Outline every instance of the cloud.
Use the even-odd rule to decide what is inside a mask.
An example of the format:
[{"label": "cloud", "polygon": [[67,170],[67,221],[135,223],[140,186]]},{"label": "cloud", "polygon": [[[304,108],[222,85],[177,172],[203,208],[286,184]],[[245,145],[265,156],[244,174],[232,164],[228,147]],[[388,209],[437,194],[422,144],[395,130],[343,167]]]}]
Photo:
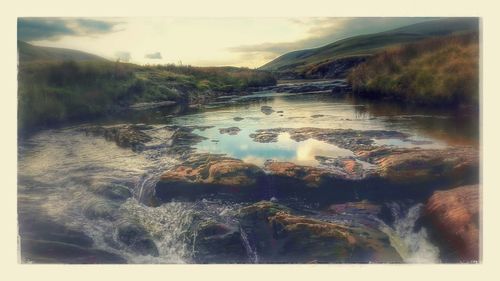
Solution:
[{"label": "cloud", "polygon": [[120,51],[115,53],[115,58],[123,62],[129,62],[131,58],[131,56],[130,52]]},{"label": "cloud", "polygon": [[17,29],[18,39],[25,41],[48,40],[56,40],[64,36],[85,36],[108,33],[116,31],[115,26],[121,22],[112,22],[100,20],[79,18],[18,18],[17,25]]},{"label": "cloud", "polygon": [[147,54],[146,53],[145,58],[152,59],[162,59],[162,56],[160,52],[154,52],[156,53]]},{"label": "cloud", "polygon": [[413,18],[409,17],[403,18],[385,18],[380,17],[376,18],[293,18],[289,19],[290,22],[297,25],[306,27],[308,31],[306,36],[302,39],[289,42],[268,42],[251,45],[244,45],[228,48],[229,51],[247,55],[274,58],[288,52],[297,50],[315,48],[346,38],[358,35],[380,32],[407,25],[428,20],[430,18]]}]

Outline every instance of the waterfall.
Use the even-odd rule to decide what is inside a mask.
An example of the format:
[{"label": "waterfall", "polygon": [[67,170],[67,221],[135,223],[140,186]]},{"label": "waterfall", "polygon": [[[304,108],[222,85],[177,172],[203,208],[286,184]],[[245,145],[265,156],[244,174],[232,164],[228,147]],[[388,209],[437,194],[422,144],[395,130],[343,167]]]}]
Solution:
[{"label": "waterfall", "polygon": [[240,233],[242,240],[244,246],[248,256],[251,263],[259,263],[258,256],[256,249],[253,249],[250,244],[246,233],[240,225]]},{"label": "waterfall", "polygon": [[396,249],[403,259],[405,263],[439,263],[439,249],[430,243],[426,229],[422,227],[418,232],[414,231],[415,224],[421,214],[423,204],[417,204],[409,208],[408,211],[401,214],[399,205],[395,203],[390,206],[392,213],[395,217],[394,224],[390,227],[383,223],[382,224],[381,230],[389,236],[392,246]]}]

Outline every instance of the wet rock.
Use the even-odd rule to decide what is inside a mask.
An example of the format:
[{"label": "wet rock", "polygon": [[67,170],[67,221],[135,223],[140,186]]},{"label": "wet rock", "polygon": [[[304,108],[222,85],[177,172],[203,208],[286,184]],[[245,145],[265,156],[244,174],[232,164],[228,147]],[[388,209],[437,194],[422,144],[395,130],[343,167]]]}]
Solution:
[{"label": "wet rock", "polygon": [[192,200],[208,194],[228,193],[235,196],[242,195],[247,195],[256,189],[265,175],[263,171],[255,165],[247,163],[237,159],[211,154],[191,154],[183,163],[164,173],[155,188],[155,196],[162,202],[168,201],[174,198],[182,198]]},{"label": "wet rock", "polygon": [[266,143],[277,142],[279,134],[283,132],[285,132],[289,129],[281,128],[278,128],[274,129],[260,129],[255,131],[255,133],[250,134],[249,137],[253,139],[253,141],[261,143]]},{"label": "wet rock", "polygon": [[382,208],[380,205],[373,204],[366,200],[355,202],[349,202],[338,204],[334,204],[329,206],[326,210],[328,212],[334,214],[359,213],[364,214],[378,215],[381,212]]},{"label": "wet rock", "polygon": [[227,128],[220,128],[219,130],[220,134],[237,135],[241,130],[240,128],[236,127],[231,127]]},{"label": "wet rock", "polygon": [[259,262],[268,263],[345,263],[382,262],[402,262],[401,258],[391,245],[387,236],[378,230],[361,226],[353,226],[320,220],[293,213],[289,208],[278,204],[265,201],[241,209],[239,217],[242,228],[248,235],[251,246],[255,248],[259,258]]},{"label": "wet rock", "polygon": [[120,241],[129,247],[133,251],[138,254],[143,255],[150,255],[155,257],[159,255],[158,250],[155,244],[147,232],[140,226],[133,224],[127,223],[123,223],[118,227],[118,231],[117,236],[119,241]]},{"label": "wet rock", "polygon": [[447,149],[406,149],[385,147],[381,147],[365,151],[359,151],[355,154],[360,158],[377,165],[378,173],[381,177],[393,183],[399,184],[404,183],[422,184],[432,182],[452,183],[456,185],[465,184],[473,182],[477,182],[479,175],[479,152],[475,149],[468,147],[455,147]]},{"label": "wet rock", "polygon": [[427,223],[427,227],[434,230],[434,236],[438,240],[441,247],[445,249],[440,252],[444,253],[451,253],[443,257],[445,261],[452,262],[479,262],[479,239],[480,235],[479,220],[479,214],[480,210],[479,203],[479,185],[470,185],[459,187],[444,191],[436,191],[430,198],[425,206],[424,219]]},{"label": "wet rock", "polygon": [[192,132],[196,129],[199,130],[204,130],[210,127],[191,127],[175,126],[171,126],[171,129],[175,130],[174,134],[172,135],[170,151],[171,152],[181,157],[188,157],[194,150],[192,146],[208,138],[206,138]]},{"label": "wet rock", "polygon": [[274,112],[275,112],[272,108],[271,106],[261,106],[261,112],[265,114],[265,115],[269,115],[273,113]]},{"label": "wet rock", "polygon": [[330,129],[307,127],[302,128],[276,128],[255,130],[255,133],[249,136],[256,142],[269,142],[277,140],[278,135],[285,132],[289,133],[291,139],[298,142],[310,139],[314,139],[336,145],[342,148],[351,150],[370,149],[374,148],[374,143],[373,139],[382,139],[393,138],[405,140],[409,137],[408,135],[397,131],[377,130],[368,130],[336,129]]},{"label": "wet rock", "polygon": [[137,125],[125,125],[103,126],[92,126],[86,127],[82,129],[86,134],[91,134],[100,136],[104,136],[108,141],[114,141],[118,145],[122,147],[129,147],[136,151],[140,151],[144,149],[146,143],[152,140],[152,138],[142,131],[152,127],[142,124]]},{"label": "wet rock", "polygon": [[338,171],[343,174],[345,178],[354,179],[360,179],[369,175],[373,172],[370,170],[365,170],[362,164],[353,157],[333,157],[319,156],[315,156],[315,158],[319,163],[319,167],[323,167],[329,169],[334,169]]},{"label": "wet rock", "polygon": [[240,117],[234,117],[233,120],[236,121],[241,121],[245,119],[241,117]]},{"label": "wet rock", "polygon": [[[304,183],[304,187],[318,187],[329,177],[342,177],[342,175],[333,171],[325,169],[309,166],[298,165],[291,162],[284,162],[268,160],[264,164],[264,169],[267,173],[271,175],[288,179],[297,179],[300,183]],[[279,185],[285,185],[284,183]]]},{"label": "wet rock", "polygon": [[128,187],[120,184],[110,183],[97,183],[90,186],[90,190],[95,193],[104,197],[108,198],[112,200],[124,201],[132,196],[132,194],[128,188]]},{"label": "wet rock", "polygon": [[241,234],[238,227],[211,221],[201,222],[198,228],[194,247],[195,251],[194,258],[197,263],[244,263],[248,262],[248,257],[245,248],[241,239]]}]

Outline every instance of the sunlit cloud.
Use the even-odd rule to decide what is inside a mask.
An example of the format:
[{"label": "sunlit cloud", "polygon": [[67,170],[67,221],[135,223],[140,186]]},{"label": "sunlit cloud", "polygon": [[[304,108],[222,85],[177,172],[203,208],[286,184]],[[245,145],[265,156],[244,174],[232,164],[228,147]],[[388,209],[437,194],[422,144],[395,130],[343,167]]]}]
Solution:
[{"label": "sunlit cloud", "polygon": [[383,31],[430,19],[423,18],[160,18],[156,17],[138,18],[19,18],[18,23],[18,39],[41,46],[67,48],[92,53],[111,60],[128,61],[139,64],[165,64],[169,63],[204,66],[240,66],[254,68],[262,65],[285,53],[296,50],[319,47],[343,38],[363,34]]}]

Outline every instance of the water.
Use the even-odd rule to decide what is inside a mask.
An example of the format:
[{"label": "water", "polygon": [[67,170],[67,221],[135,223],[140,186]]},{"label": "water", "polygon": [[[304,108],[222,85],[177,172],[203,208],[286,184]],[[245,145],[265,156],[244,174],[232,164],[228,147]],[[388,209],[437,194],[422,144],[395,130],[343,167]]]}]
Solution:
[{"label": "water", "polygon": [[[215,153],[224,153],[253,164],[262,165],[266,159],[289,161],[304,165],[318,165],[315,156],[344,157],[353,156],[352,152],[324,142],[312,139],[299,142],[293,141],[287,133],[280,134],[277,142],[269,143],[258,143],[248,136],[259,129],[312,127],[321,128],[367,130],[394,130],[410,134],[409,140],[393,139],[374,140],[376,145],[391,145],[401,147],[444,148],[450,145],[477,145],[477,133],[473,122],[467,123],[462,122],[463,126],[457,131],[455,115],[451,112],[430,110],[424,114],[415,114],[412,109],[405,110],[395,104],[391,110],[386,110],[384,115],[380,114],[379,104],[368,103],[358,104],[354,101],[344,98],[338,98],[323,94],[309,95],[297,95],[278,93],[263,93],[258,100],[253,96],[245,98],[238,98],[237,103],[221,105],[202,112],[182,116],[172,120],[175,124],[188,125],[214,126],[208,129],[195,132],[207,138],[196,146],[199,151]],[[239,127],[240,131],[235,135],[221,134],[219,128]],[[261,111],[261,106],[270,106],[275,111],[267,115]],[[446,131],[456,132],[457,137],[451,138]],[[244,118],[236,122],[235,118]]]},{"label": "water", "polygon": [[[145,112],[132,116],[102,121],[106,123],[126,122],[143,122],[156,124],[155,129],[148,132],[155,139],[144,152],[135,152],[118,146],[99,137],[87,136],[76,127],[42,131],[21,142],[18,153],[18,205],[20,215],[47,218],[63,225],[82,231],[94,240],[94,247],[124,256],[129,263],[193,263],[193,250],[188,241],[197,237],[190,229],[196,216],[212,217],[219,221],[235,220],[230,214],[241,205],[224,202],[199,201],[195,202],[172,202],[156,207],[148,207],[140,202],[146,193],[150,191],[162,173],[178,162],[167,151],[166,144],[172,133],[161,126],[166,124],[215,126],[211,129],[194,131],[208,138],[196,146],[198,151],[222,153],[259,165],[268,159],[290,161],[306,165],[316,165],[315,156],[345,157],[352,156],[352,152],[317,140],[298,142],[291,140],[288,134],[280,134],[277,143],[256,143],[248,135],[259,129],[282,127],[293,128],[305,127],[398,130],[410,134],[412,140],[423,141],[416,146],[427,147],[440,147],[457,144],[476,145],[478,134],[465,123],[459,129],[454,122],[454,114],[447,112],[428,112],[417,114],[411,110],[398,107],[382,110],[380,104],[361,103],[345,98],[336,98],[326,95],[295,95],[264,93],[259,98],[239,99],[237,103],[223,106],[215,105],[210,109],[173,117],[163,111]],[[419,215],[420,204],[408,209],[406,215],[396,218],[394,225],[382,227],[406,262],[438,262],[436,248],[428,243],[425,230],[414,232],[412,227]],[[124,222],[134,222],[146,230],[158,248],[159,256],[139,255],[117,239],[117,227]],[[120,204],[97,194],[91,189],[97,185],[111,183],[126,186],[134,195]],[[86,213],[94,208],[103,208],[112,214],[113,219],[89,217]],[[258,254],[252,248],[244,232],[241,232],[251,262],[258,262]],[[220,134],[218,129],[237,126],[242,130],[236,135]],[[417,145],[399,140],[384,140],[388,145],[411,146]],[[261,105],[271,106],[276,111],[268,115],[261,112]],[[243,117],[242,121],[235,121],[234,117]],[[452,137],[444,132],[452,131]]]}]

